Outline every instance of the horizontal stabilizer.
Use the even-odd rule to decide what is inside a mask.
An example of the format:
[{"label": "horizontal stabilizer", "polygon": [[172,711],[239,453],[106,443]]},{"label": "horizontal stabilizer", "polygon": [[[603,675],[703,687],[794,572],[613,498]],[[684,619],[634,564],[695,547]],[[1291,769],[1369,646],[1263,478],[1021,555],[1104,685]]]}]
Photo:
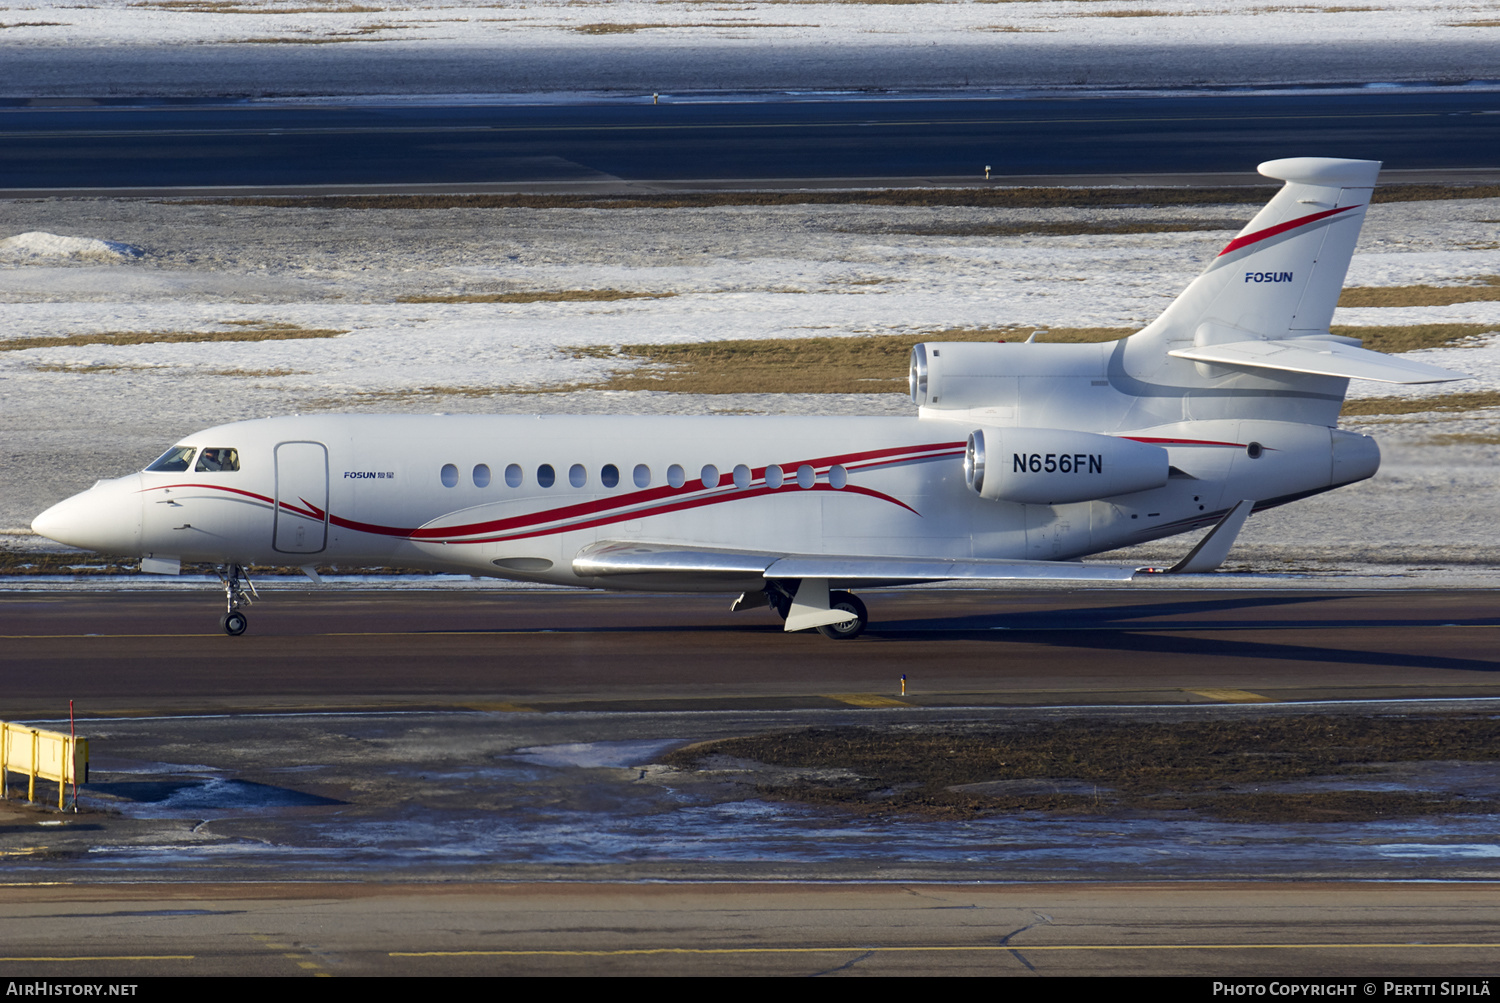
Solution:
[{"label": "horizontal stabilizer", "polygon": [[1170,356],[1201,362],[1403,384],[1443,382],[1471,378],[1466,374],[1337,342],[1311,338],[1300,338],[1293,340],[1251,340],[1172,350]]}]

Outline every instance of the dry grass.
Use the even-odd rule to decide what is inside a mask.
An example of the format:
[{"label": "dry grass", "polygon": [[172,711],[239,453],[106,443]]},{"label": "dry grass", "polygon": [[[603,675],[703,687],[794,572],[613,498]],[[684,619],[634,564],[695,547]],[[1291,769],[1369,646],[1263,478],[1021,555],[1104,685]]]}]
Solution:
[{"label": "dry grass", "polygon": [[1496,325],[1454,323],[1394,326],[1363,326],[1335,325],[1330,328],[1332,334],[1362,339],[1363,347],[1370,350],[1393,354],[1424,349],[1455,346],[1482,335],[1497,333]]},{"label": "dry grass", "polygon": [[1462,22],[1450,23],[1446,26],[1455,27],[1482,27],[1486,28],[1493,27],[1500,27],[1500,20],[1490,19],[1480,20]]},{"label": "dry grass", "polygon": [[[1266,202],[1278,186],[1257,184],[1240,187],[1170,188],[1124,188],[1002,187],[883,189],[860,191],[843,190],[707,192],[624,196],[512,194],[324,196],[249,196],[163,200],[173,204],[320,209],[505,209],[528,208],[647,209],[704,208],[723,206],[858,205],[921,207],[1023,208],[1208,205],[1246,205]],[[1500,185],[1412,185],[1391,185],[1375,190],[1374,203],[1465,199],[1500,198]]]},{"label": "dry grass", "polygon": [[[575,26],[570,29],[575,32],[590,35],[603,35],[632,33],[643,30],[664,29],[721,28],[801,28],[818,27],[812,24],[801,24],[754,22],[748,19],[728,19],[720,21],[699,23],[595,23]],[[904,0],[904,2],[940,2],[940,0]]]},{"label": "dry grass", "polygon": [[1365,287],[1345,289],[1337,304],[1342,307],[1384,307],[1445,306],[1461,303],[1500,300],[1500,275],[1476,276],[1476,285],[1443,287],[1427,285],[1388,287]]},{"label": "dry grass", "polygon": [[359,32],[341,35],[318,37],[293,38],[287,37],[257,37],[226,40],[231,44],[276,44],[299,45],[318,45],[361,42],[377,42],[392,41],[392,39],[375,38]]},{"label": "dry grass", "polygon": [[31,27],[58,26],[68,26],[72,23],[39,21],[37,22],[26,22],[0,23],[0,29]]},{"label": "dry grass", "polygon": [[[1167,723],[1103,720],[1007,725],[907,725],[896,728],[826,728],[706,742],[670,753],[662,761],[685,770],[712,769],[727,759],[743,770],[745,760],[770,766],[757,789],[763,796],[818,804],[863,814],[967,818],[1032,811],[1099,815],[1192,811],[1237,821],[1282,822],[1352,821],[1443,813],[1492,813],[1500,807],[1490,800],[1447,791],[1374,791],[1338,788],[1293,793],[1241,788],[1327,778],[1383,778],[1389,763],[1458,761],[1487,762],[1500,757],[1500,721],[1485,715],[1413,715],[1386,717],[1323,715]],[[787,777],[787,769],[821,771],[821,779]]]},{"label": "dry grass", "polygon": [[1075,17],[1101,17],[1124,18],[1163,17],[1182,16],[1189,16],[1187,12],[1179,12],[1144,9],[1131,9],[1127,10],[1089,12],[1071,15]]},{"label": "dry grass", "polygon": [[349,330],[304,328],[299,325],[279,322],[233,321],[225,323],[241,326],[241,330],[225,332],[183,331],[120,331],[68,336],[36,336],[0,340],[0,351],[17,351],[41,348],[69,347],[87,345],[104,345],[119,346],[164,343],[245,342],[331,338],[347,334]]},{"label": "dry grass", "polygon": [[125,371],[140,372],[160,369],[166,367],[142,365],[110,364],[76,365],[66,364],[45,364],[32,367],[34,371],[43,372],[53,372],[79,374],[91,374],[95,373]]},{"label": "dry grass", "polygon": [[1427,444],[1437,446],[1447,446],[1500,445],[1500,433],[1442,433],[1430,437],[1426,440]]},{"label": "dry grass", "polygon": [[678,296],[676,292],[638,292],[609,289],[592,290],[564,290],[497,293],[449,294],[419,295],[398,297],[397,302],[414,304],[469,303],[487,304],[491,303],[524,304],[543,302],[603,302],[636,299],[657,299]]},{"label": "dry grass", "polygon": [[293,7],[263,6],[249,6],[233,0],[150,0],[131,4],[131,7],[177,12],[198,12],[220,14],[254,14],[361,13],[385,12],[386,8],[365,6],[355,4]]},{"label": "dry grass", "polygon": [[1341,415],[1350,416],[1412,414],[1432,412],[1461,412],[1500,407],[1500,391],[1473,391],[1420,398],[1370,398],[1346,401],[1341,411]]},{"label": "dry grass", "polygon": [[281,368],[259,369],[218,369],[205,371],[205,375],[230,377],[271,378],[298,375],[308,375],[308,371]]},{"label": "dry grass", "polygon": [[[599,384],[567,388],[630,391],[644,390],[690,394],[779,393],[905,393],[911,346],[920,341],[969,341],[1024,340],[1036,329],[1029,327],[983,329],[951,329],[914,334],[855,337],[724,341],[676,345],[584,346],[570,350],[575,358],[612,358],[628,364]],[[1084,342],[1110,341],[1134,333],[1135,328],[1051,329],[1038,340]]]},{"label": "dry grass", "polygon": [[[952,328],[910,334],[726,341],[673,345],[581,346],[569,350],[575,358],[616,358],[625,364],[602,383],[565,388],[709,394],[754,393],[905,393],[911,346],[920,341],[1023,341],[1037,328],[1026,326],[998,328]],[[1370,349],[1392,353],[1457,344],[1494,329],[1484,325],[1449,324],[1381,327],[1336,326],[1332,333],[1361,338]],[[1136,333],[1133,327],[1049,328],[1037,337],[1042,342],[1093,343],[1113,341]],[[465,391],[471,394],[491,394],[497,390]]]},{"label": "dry grass", "polygon": [[1372,204],[1465,199],[1487,199],[1500,198],[1500,185],[1489,184],[1469,185],[1432,185],[1411,184],[1407,185],[1389,185],[1376,189],[1371,200]]}]

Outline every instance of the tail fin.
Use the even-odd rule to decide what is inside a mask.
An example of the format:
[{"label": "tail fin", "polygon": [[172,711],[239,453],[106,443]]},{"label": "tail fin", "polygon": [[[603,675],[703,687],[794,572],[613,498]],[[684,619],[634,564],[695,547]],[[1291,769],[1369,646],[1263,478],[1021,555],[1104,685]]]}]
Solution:
[{"label": "tail fin", "polygon": [[1292,158],[1263,163],[1257,168],[1262,175],[1285,181],[1285,186],[1142,335],[1169,341],[1190,340],[1198,347],[1253,340],[1276,340],[1328,331],[1381,162],[1316,158]]}]

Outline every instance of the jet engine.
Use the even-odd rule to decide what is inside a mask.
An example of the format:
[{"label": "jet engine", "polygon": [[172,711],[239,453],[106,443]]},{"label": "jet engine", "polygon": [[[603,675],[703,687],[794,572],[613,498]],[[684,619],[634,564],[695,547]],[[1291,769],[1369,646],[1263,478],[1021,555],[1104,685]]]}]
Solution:
[{"label": "jet engine", "polygon": [[1160,446],[1108,435],[1059,429],[983,428],[969,434],[964,464],[967,486],[986,499],[1032,504],[1060,504],[1092,500],[1157,488],[1166,484],[1169,476],[1168,452]]}]

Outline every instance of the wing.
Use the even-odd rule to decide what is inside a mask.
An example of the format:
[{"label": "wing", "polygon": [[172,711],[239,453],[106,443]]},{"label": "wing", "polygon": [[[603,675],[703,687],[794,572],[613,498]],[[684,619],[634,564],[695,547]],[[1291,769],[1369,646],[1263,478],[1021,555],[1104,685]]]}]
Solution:
[{"label": "wing", "polygon": [[642,584],[687,584],[695,588],[762,589],[766,580],[826,579],[835,586],[911,583],[961,579],[982,580],[1128,581],[1134,576],[1135,568],[1066,562],[886,556],[870,557],[795,554],[701,548],[683,544],[660,544],[612,541],[593,544],[581,550],[572,563],[574,572],[583,577],[608,579],[618,587],[622,579],[639,578]]}]

